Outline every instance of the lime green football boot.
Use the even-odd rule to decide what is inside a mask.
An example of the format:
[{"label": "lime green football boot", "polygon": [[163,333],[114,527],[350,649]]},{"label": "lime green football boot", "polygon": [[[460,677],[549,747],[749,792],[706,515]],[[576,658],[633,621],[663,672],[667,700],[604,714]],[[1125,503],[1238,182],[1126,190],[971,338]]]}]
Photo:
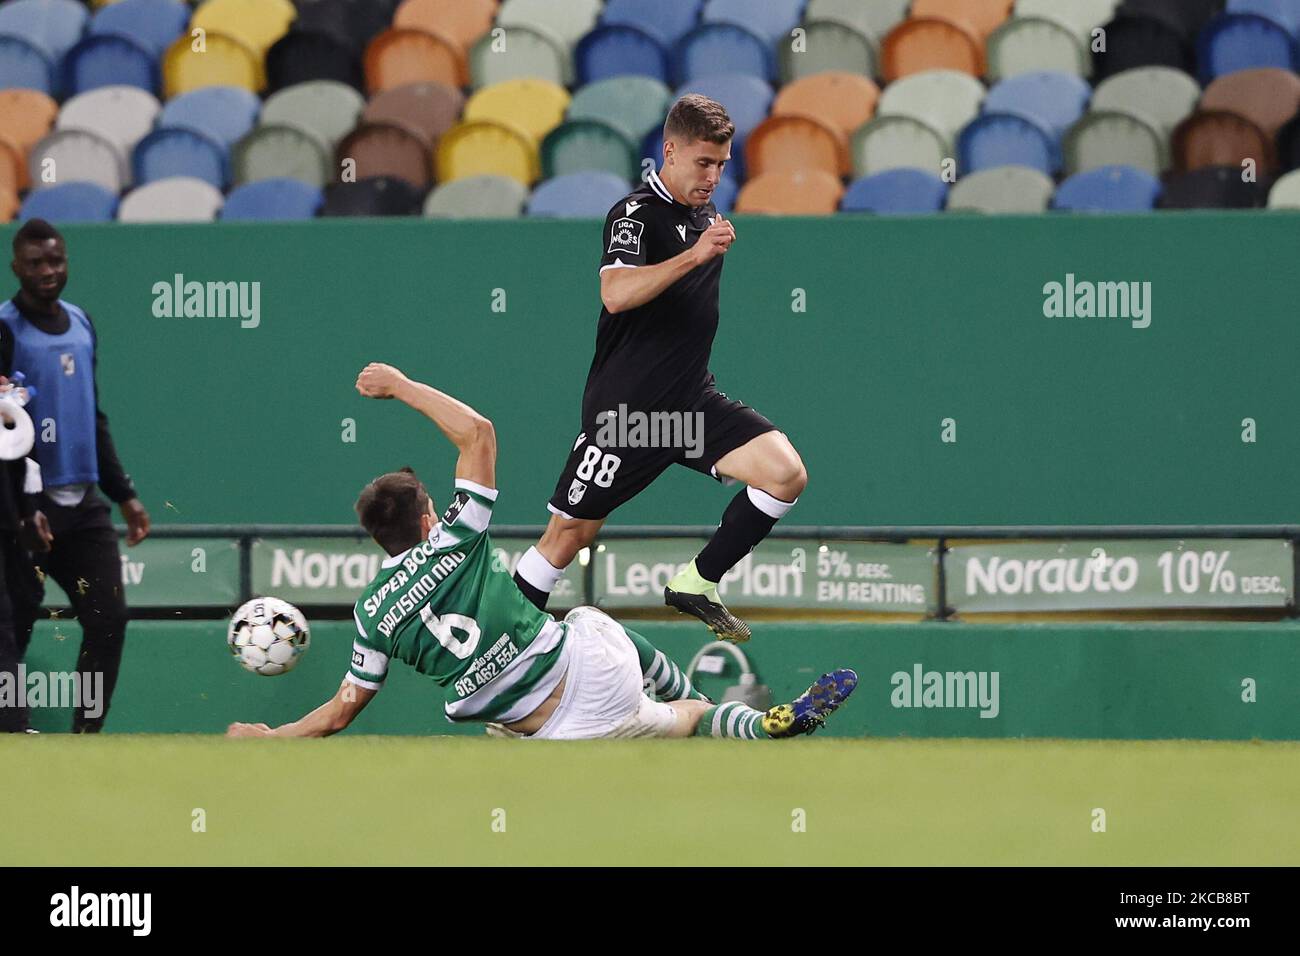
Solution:
[{"label": "lime green football boot", "polygon": [[750,627],[728,611],[721,601],[716,584],[701,577],[693,559],[689,565],[670,580],[664,591],[665,604],[701,620],[718,638],[735,643],[741,643],[749,640],[751,636]]}]

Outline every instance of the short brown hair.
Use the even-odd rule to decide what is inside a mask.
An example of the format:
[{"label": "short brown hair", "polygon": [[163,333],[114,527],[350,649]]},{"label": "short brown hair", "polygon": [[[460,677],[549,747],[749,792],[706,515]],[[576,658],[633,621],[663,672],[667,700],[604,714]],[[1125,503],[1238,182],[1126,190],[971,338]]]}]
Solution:
[{"label": "short brown hair", "polygon": [[390,556],[402,553],[417,544],[422,538],[420,519],[427,512],[432,499],[411,468],[405,467],[398,471],[386,474],[375,479],[362,490],[354,507],[362,525]]},{"label": "short brown hair", "polygon": [[670,110],[665,123],[663,133],[665,141],[672,139],[688,143],[700,140],[722,145],[734,137],[735,126],[722,104],[703,95],[690,93],[683,96],[677,100]]}]

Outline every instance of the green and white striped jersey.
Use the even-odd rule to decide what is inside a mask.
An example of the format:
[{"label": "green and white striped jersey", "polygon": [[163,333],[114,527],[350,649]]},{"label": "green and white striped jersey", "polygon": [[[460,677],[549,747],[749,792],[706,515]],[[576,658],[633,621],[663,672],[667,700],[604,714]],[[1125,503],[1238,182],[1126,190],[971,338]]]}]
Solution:
[{"label": "green and white striped jersey", "polygon": [[348,681],[377,691],[385,680],[390,660],[402,660],[443,687],[447,719],[510,722],[528,715],[552,692],[564,673],[559,665],[568,626],[536,608],[519,590],[509,572],[496,555],[487,531],[497,491],[464,479],[457,479],[454,499],[425,542],[387,559],[353,608],[359,634],[355,641]]}]

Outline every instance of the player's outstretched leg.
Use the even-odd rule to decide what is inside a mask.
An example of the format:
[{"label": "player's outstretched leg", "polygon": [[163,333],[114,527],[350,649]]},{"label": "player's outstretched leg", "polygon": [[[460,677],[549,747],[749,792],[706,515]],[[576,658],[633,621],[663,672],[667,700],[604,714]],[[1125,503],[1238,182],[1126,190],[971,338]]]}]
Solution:
[{"label": "player's outstretched leg", "polygon": [[623,629],[635,647],[644,679],[652,685],[654,694],[666,702],[686,699],[711,702],[705,695],[698,691],[677,664],[656,648],[643,636],[623,625]]},{"label": "player's outstretched leg", "polygon": [[763,715],[761,723],[765,732],[772,738],[783,738],[813,733],[824,725],[828,716],[840,707],[857,686],[858,675],[852,669],[838,669],[822,676],[791,703],[774,706]]},{"label": "player's outstretched leg", "polygon": [[704,578],[698,570],[696,561],[692,560],[685,568],[670,580],[664,591],[665,604],[702,621],[721,639],[739,643],[749,640],[751,633],[749,626],[730,612],[723,604],[717,590],[717,583]]}]

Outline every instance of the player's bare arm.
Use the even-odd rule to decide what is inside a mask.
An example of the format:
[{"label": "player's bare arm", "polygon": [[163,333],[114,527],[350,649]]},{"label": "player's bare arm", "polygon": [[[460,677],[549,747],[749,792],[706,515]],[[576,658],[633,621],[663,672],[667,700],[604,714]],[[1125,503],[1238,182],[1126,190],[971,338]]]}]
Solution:
[{"label": "player's bare arm", "polygon": [[370,363],[358,376],[356,388],[365,397],[380,399],[398,399],[432,420],[460,452],[455,471],[455,477],[469,480],[489,488],[495,488],[496,438],[492,422],[468,405],[426,384],[414,381],[394,367],[381,363]]},{"label": "player's bare arm", "polygon": [[227,737],[325,737],[338,733],[347,728],[377,693],[345,680],[334,697],[298,720],[276,728],[260,723],[232,723],[227,730]]},{"label": "player's bare arm", "polygon": [[630,310],[651,301],[688,273],[727,251],[735,239],[735,230],[731,222],[719,216],[694,245],[678,255],[659,264],[626,269],[609,269],[601,273],[601,295],[604,306],[611,315]]}]

